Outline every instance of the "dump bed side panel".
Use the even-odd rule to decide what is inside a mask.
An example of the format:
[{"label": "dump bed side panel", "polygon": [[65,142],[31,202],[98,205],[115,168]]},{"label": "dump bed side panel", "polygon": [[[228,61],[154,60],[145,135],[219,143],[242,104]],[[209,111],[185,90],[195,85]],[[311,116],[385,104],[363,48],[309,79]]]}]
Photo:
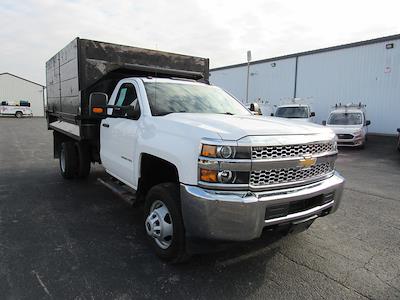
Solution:
[{"label": "dump bed side panel", "polygon": [[204,58],[159,51],[96,41],[80,39],[80,89],[83,90],[89,87],[99,80],[108,73],[115,71],[123,71],[127,73],[135,71],[140,74],[158,75],[168,75],[173,76],[208,80],[209,70],[208,59]]},{"label": "dump bed side panel", "polygon": [[80,97],[78,63],[78,44],[79,40],[75,39],[49,60],[46,64],[46,81],[47,91],[48,111],[55,114],[64,119],[70,122],[76,123],[76,117],[79,113],[80,107]]}]

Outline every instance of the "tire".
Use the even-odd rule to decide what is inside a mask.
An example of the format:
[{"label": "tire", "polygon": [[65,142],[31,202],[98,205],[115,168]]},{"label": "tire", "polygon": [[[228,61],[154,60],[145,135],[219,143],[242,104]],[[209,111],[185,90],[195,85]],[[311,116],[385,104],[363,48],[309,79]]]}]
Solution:
[{"label": "tire", "polygon": [[15,117],[18,118],[22,118],[23,117],[23,113],[19,111],[18,110],[15,114]]},{"label": "tire", "polygon": [[90,148],[89,147],[86,143],[80,142],[76,142],[75,145],[76,150],[78,159],[77,173],[77,177],[83,179],[88,177],[90,172],[91,166]]},{"label": "tire", "polygon": [[63,142],[61,145],[59,159],[59,163],[61,175],[66,179],[72,179],[76,177],[77,176],[78,166],[78,159],[77,152],[75,147],[74,142],[68,142]]},{"label": "tire", "polygon": [[[151,188],[146,197],[144,210],[145,222],[145,227],[148,238],[152,246],[158,257],[165,261],[172,263],[178,263],[186,261],[189,257],[186,252],[185,243],[185,235],[180,203],[180,198],[179,185],[175,183],[162,183]],[[172,224],[172,229],[168,226],[162,226],[163,225]],[[173,235],[167,235],[170,230]],[[158,239],[154,236],[158,234]],[[165,208],[167,209],[167,213],[165,213]]]}]

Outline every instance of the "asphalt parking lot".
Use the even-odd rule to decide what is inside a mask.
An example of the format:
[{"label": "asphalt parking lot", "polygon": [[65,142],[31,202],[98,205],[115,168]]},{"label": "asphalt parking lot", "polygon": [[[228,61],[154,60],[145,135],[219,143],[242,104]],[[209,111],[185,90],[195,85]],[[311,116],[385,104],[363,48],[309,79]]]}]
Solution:
[{"label": "asphalt parking lot", "polygon": [[64,181],[58,173],[58,162],[52,159],[52,135],[46,128],[45,119],[24,119],[2,118],[0,122],[0,299],[159,299],[163,298],[184,299],[235,299],[239,298],[278,299],[400,299],[400,153],[396,152],[394,138],[371,137],[365,150],[340,150],[337,168],[347,180],[341,207],[337,213],[317,220],[307,232],[278,239],[274,238],[232,248],[228,251],[195,256],[186,264],[177,266],[165,264],[156,258],[146,240],[140,208],[134,209],[128,207],[96,180],[105,174],[100,167],[96,167],[87,181]]}]

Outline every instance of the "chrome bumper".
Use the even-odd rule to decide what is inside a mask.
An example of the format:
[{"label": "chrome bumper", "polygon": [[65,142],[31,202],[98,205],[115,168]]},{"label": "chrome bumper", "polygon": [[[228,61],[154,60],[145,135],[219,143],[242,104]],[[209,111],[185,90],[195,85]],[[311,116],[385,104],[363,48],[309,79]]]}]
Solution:
[{"label": "chrome bumper", "polygon": [[[335,212],[338,208],[343,190],[344,180],[336,171],[333,176],[322,181],[300,187],[254,193],[254,192],[223,191],[209,190],[198,187],[181,184],[181,201],[183,218],[187,237],[235,241],[242,241],[251,240],[260,237],[264,227],[272,225],[283,224]],[[266,219],[266,212],[268,208],[314,197],[333,194],[333,198],[327,202],[303,211],[297,212],[276,218]]]}]

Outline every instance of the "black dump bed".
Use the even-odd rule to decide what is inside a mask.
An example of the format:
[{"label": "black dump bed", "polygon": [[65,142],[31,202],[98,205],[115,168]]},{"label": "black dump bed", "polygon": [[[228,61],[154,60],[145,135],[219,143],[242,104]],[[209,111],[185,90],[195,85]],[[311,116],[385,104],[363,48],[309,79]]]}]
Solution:
[{"label": "black dump bed", "polygon": [[[99,122],[90,119],[88,113],[89,93],[94,92],[105,92],[110,96],[118,81],[123,78],[135,76],[175,77],[192,79],[207,82],[209,74],[209,59],[196,57],[134,47],[77,38],[50,59],[46,64],[47,108],[48,127],[57,130],[58,126],[51,126],[55,121],[79,125],[79,139],[85,139],[85,131],[80,128],[84,126],[91,127]],[[74,128],[72,132],[76,133],[78,129]],[[71,130],[72,126],[66,125]]]}]

